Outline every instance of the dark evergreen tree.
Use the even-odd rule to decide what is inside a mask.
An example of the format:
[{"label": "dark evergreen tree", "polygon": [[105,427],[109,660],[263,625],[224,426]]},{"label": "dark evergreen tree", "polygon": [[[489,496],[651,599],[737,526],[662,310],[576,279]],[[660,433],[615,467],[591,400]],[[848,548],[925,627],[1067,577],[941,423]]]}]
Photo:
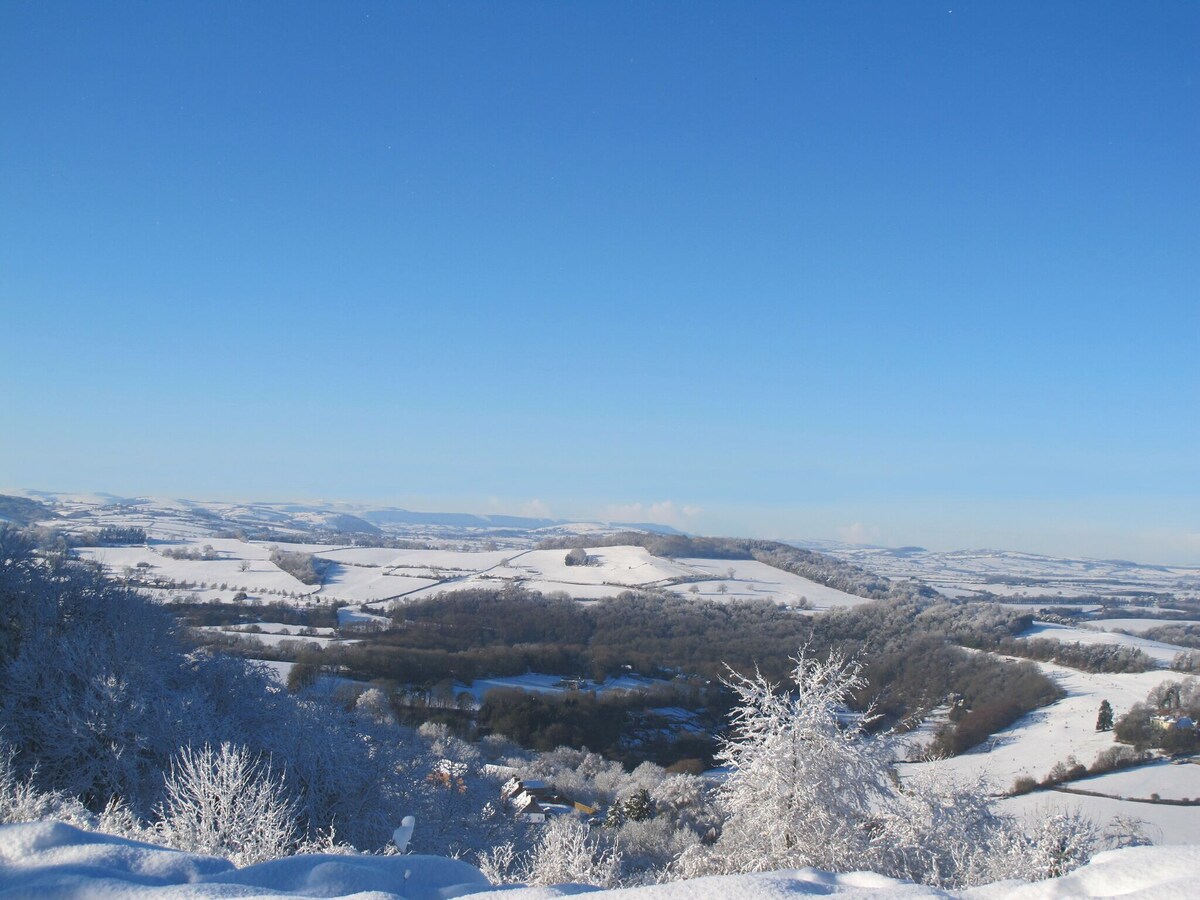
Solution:
[{"label": "dark evergreen tree", "polygon": [[624,819],[636,822],[646,821],[653,817],[652,801],[648,789],[640,788],[625,800],[623,807]]},{"label": "dark evergreen tree", "polygon": [[1105,732],[1113,729],[1113,711],[1109,701],[1106,699],[1101,702],[1095,729],[1099,732]]}]

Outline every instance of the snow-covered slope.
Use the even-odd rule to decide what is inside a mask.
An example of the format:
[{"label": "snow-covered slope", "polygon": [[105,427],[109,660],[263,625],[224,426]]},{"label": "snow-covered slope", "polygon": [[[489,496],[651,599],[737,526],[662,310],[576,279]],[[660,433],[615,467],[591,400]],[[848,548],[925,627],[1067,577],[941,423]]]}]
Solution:
[{"label": "snow-covered slope", "polygon": [[[1107,698],[1118,715],[1146,697],[1147,693],[1166,679],[1167,675],[1158,671],[1126,674],[1089,673],[1048,663],[1037,663],[1039,667],[1053,678],[1068,695],[1062,700],[1024,716],[1013,725],[995,734],[976,749],[958,756],[916,766],[934,766],[968,779],[982,773],[999,789],[1007,790],[1020,775],[1041,780],[1055,764],[1073,756],[1085,765],[1090,764],[1098,753],[1114,744],[1112,732],[1097,732],[1095,726],[1100,703]],[[1200,831],[1195,839],[1200,843]]]},{"label": "snow-covered slope", "polygon": [[830,895],[866,898],[962,897],[975,900],[1119,897],[1169,900],[1196,897],[1195,882],[1200,866],[1200,847],[1142,847],[1101,853],[1086,866],[1062,878],[1033,883],[1009,882],[958,892],[913,885],[868,872],[833,874],[812,869],[713,877],[638,888],[602,891],[577,885],[493,888],[477,869],[461,861],[429,856],[297,856],[237,869],[225,860],[179,852],[78,829],[55,821],[0,826],[0,898],[237,898],[355,897],[364,900],[432,900],[464,896],[502,900],[535,900],[594,891],[598,897],[637,900],[765,900],[797,895]]},{"label": "snow-covered slope", "polygon": [[[128,579],[164,601],[185,592],[204,600],[232,600],[239,592],[257,600],[285,594],[294,601],[380,604],[392,600],[411,600],[449,592],[514,584],[543,593],[560,593],[583,600],[614,596],[632,588],[662,588],[684,597],[713,600],[758,599],[820,611],[865,603],[869,601],[753,560],[661,559],[638,545],[588,548],[589,565],[567,566],[564,550],[394,549],[311,543],[276,543],[228,538],[211,538],[197,541],[79,548],[76,554],[104,566],[115,577]],[[275,545],[291,553],[312,553],[321,574],[321,584],[305,585],[270,560]],[[177,559],[170,555],[180,550],[200,557],[210,547],[209,558]]]}]

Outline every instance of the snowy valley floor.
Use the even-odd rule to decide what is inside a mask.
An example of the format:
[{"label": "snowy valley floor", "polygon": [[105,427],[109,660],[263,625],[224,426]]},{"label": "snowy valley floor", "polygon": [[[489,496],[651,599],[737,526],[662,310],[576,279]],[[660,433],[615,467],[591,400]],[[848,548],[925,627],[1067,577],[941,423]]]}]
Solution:
[{"label": "snowy valley floor", "polygon": [[1062,878],[1033,883],[1007,882],[960,892],[948,892],[901,882],[869,872],[836,875],[811,869],[706,878],[647,887],[602,891],[579,885],[492,888],[478,870],[464,862],[433,856],[295,856],[238,870],[222,859],[194,855],[80,830],[58,822],[45,821],[0,827],[0,898],[225,898],[282,897],[431,900],[464,896],[510,900],[530,900],[586,893],[651,900],[753,900],[798,895],[831,895],[868,898],[962,897],[976,900],[1115,897],[1168,899],[1196,897],[1200,847],[1140,847],[1098,854],[1090,864]]}]

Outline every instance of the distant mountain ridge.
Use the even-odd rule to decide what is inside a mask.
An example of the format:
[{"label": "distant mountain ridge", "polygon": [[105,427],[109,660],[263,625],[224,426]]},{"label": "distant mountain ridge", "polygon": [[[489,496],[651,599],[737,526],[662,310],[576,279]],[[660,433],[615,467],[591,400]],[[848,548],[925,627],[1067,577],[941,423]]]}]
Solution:
[{"label": "distant mountain ridge", "polygon": [[516,532],[526,533],[560,530],[638,530],[664,535],[683,535],[678,529],[659,523],[598,522],[588,520],[456,512],[428,512],[362,503],[335,502],[203,501],[180,498],[126,497],[100,492],[76,493],[26,490],[13,495],[0,495],[0,519],[23,525],[63,518],[79,521],[101,515],[121,515],[147,518],[146,524],[174,517],[206,529],[236,529],[264,537],[270,532],[307,534],[311,533],[379,536],[426,528],[441,535]]}]

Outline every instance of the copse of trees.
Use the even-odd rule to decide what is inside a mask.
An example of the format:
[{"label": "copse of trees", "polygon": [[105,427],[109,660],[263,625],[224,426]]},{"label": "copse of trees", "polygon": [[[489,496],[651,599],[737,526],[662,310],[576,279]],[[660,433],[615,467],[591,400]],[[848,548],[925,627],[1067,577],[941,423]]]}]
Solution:
[{"label": "copse of trees", "polygon": [[1180,653],[1176,654],[1170,665],[1170,669],[1174,671],[1191,674],[1200,674],[1200,651],[1192,650],[1187,650]]},{"label": "copse of trees", "polygon": [[321,579],[313,554],[305,552],[286,551],[276,546],[271,549],[270,561],[281,569],[294,577],[302,583],[308,585],[315,585],[320,583]]},{"label": "copse of trees", "polygon": [[577,748],[590,747],[602,751],[615,749],[621,735],[624,720],[632,699],[622,694],[601,698],[593,692],[570,692],[564,695],[544,696],[523,690],[499,688],[488,692],[479,710],[478,721],[481,727],[492,733],[501,734],[536,750],[547,751],[562,746]]},{"label": "copse of trees", "polygon": [[102,544],[144,544],[148,538],[144,528],[133,526],[124,527],[110,525],[100,529],[97,535],[98,541]]}]

